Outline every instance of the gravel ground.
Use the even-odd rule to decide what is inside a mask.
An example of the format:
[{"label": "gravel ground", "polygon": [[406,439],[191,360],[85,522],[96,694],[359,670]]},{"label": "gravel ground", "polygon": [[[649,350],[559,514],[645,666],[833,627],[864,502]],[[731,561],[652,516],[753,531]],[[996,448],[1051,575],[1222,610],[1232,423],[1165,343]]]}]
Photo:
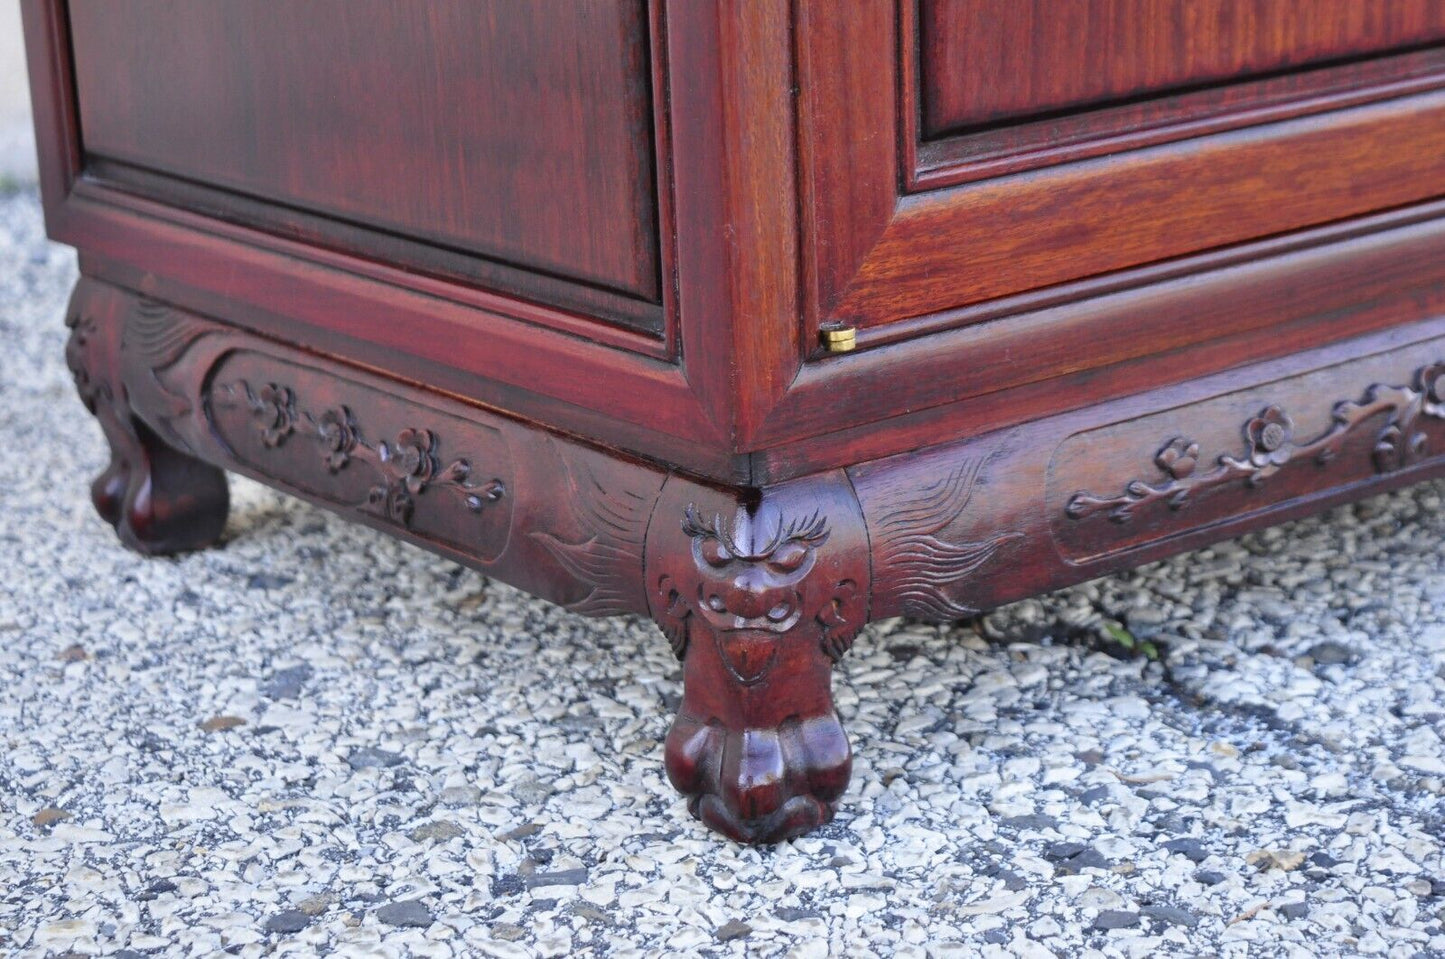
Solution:
[{"label": "gravel ground", "polygon": [[[661,741],[680,692],[678,668],[653,626],[640,620],[588,621],[252,483],[237,479],[226,547],[177,559],[144,560],[122,550],[83,493],[105,456],[98,429],[77,403],[62,362],[62,303],[76,272],[70,252],[44,243],[34,195],[0,196],[0,448],[0,768],[0,949],[9,954],[348,955],[1147,956],[1445,955],[1445,577],[1440,564],[1445,484],[1431,484],[1003,610],[976,624],[944,629],[891,620],[868,629],[836,674],[839,706],[858,752],[853,787],[835,824],[810,837],[766,851],[729,845],[692,822],[662,776]],[[1109,638],[1119,627],[1159,648],[1159,661],[1128,655]]]}]

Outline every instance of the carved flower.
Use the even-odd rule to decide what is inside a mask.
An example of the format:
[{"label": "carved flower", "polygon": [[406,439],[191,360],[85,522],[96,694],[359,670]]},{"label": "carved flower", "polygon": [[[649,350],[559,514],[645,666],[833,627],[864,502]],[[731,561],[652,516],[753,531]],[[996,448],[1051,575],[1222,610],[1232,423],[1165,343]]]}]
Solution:
[{"label": "carved flower", "polygon": [[1275,406],[1270,406],[1246,425],[1246,434],[1250,447],[1249,457],[1252,464],[1259,468],[1282,466],[1289,461],[1293,452],[1292,446],[1293,428],[1292,422],[1282,410]]},{"label": "carved flower", "polygon": [[294,395],[290,389],[273,384],[268,384],[260,389],[253,409],[256,420],[261,424],[264,445],[268,447],[279,447],[294,429],[295,416]]},{"label": "carved flower", "polygon": [[326,454],[325,461],[331,472],[337,472],[347,464],[353,451],[359,443],[359,428],[348,408],[343,406],[326,411],[318,422],[318,430],[322,447]]},{"label": "carved flower", "polygon": [[1156,455],[1156,463],[1160,469],[1176,480],[1187,479],[1194,471],[1198,463],[1199,444],[1176,436]]},{"label": "carved flower", "polygon": [[1438,362],[1426,366],[1418,372],[1418,388],[1432,404],[1445,404],[1445,362]]},{"label": "carved flower", "polygon": [[437,443],[435,436],[428,430],[405,429],[398,434],[394,448],[382,447],[382,459],[389,463],[394,473],[402,482],[409,493],[413,495],[419,494],[435,476],[439,465],[435,454]]}]

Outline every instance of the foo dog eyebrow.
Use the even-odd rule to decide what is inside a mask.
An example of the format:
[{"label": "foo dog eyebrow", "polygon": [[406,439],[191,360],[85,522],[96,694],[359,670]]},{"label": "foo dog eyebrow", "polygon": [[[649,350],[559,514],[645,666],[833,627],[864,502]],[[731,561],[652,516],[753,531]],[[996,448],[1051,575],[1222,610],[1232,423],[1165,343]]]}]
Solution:
[{"label": "foo dog eyebrow", "polygon": [[757,560],[769,557],[786,542],[799,542],[813,548],[823,545],[829,537],[826,518],[818,509],[804,517],[795,517],[785,525],[780,515],[776,531],[761,549],[750,551],[740,548],[734,536],[735,530],[718,512],[705,518],[692,503],[685,508],[682,526],[684,534],[690,537],[711,537],[717,539],[732,554],[741,559]]}]

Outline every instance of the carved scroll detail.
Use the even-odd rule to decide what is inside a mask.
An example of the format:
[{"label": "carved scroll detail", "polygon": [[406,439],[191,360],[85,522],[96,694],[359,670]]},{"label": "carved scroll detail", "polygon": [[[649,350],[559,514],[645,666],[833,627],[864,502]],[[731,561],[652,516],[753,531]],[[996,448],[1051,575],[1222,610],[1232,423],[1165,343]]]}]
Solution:
[{"label": "carved scroll detail", "polygon": [[645,610],[647,605],[641,578],[642,559],[649,515],[656,496],[628,489],[609,489],[584,462],[564,455],[571,500],[590,535],[578,542],[567,542],[547,531],[532,531],[531,537],[541,543],[573,578],[592,587],[581,599],[565,605],[567,609],[588,616],[610,616]]},{"label": "carved scroll detail", "polygon": [[1004,544],[1023,535],[1018,532],[1004,532],[980,541],[953,542],[939,534],[961,515],[970,502],[985,458],[966,459],[944,478],[907,497],[880,518],[874,533],[875,563],[880,570],[887,570],[896,582],[895,592],[903,615],[926,620],[950,621],[978,614],[978,609],[951,596],[949,590],[992,560]]},{"label": "carved scroll detail", "polygon": [[1347,438],[1364,424],[1382,414],[1389,414],[1374,443],[1372,457],[1376,472],[1388,473],[1413,464],[1427,456],[1428,439],[1420,429],[1423,418],[1445,419],[1445,362],[1437,362],[1417,370],[1414,387],[1371,385],[1360,401],[1342,401],[1334,407],[1331,426],[1314,438],[1300,442],[1295,440],[1293,420],[1279,407],[1271,405],[1243,425],[1246,449],[1242,456],[1220,455],[1213,470],[1197,474],[1199,444],[1179,436],[1165,443],[1154,459],[1166,479],[1152,484],[1139,478],[1128,483],[1121,494],[1107,497],[1080,490],[1071,497],[1064,511],[1071,520],[1082,520],[1103,512],[1113,523],[1128,524],[1138,512],[1162,501],[1175,511],[1219,488],[1234,484],[1257,487],[1291,463],[1313,460],[1320,467],[1335,460]]}]

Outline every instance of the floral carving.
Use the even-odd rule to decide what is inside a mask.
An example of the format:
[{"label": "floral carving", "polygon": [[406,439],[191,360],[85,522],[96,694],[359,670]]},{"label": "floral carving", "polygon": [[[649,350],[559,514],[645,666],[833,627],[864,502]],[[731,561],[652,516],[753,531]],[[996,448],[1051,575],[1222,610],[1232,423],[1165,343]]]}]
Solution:
[{"label": "floral carving", "polygon": [[363,509],[409,528],[418,498],[431,489],[444,490],[459,496],[468,510],[478,513],[505,494],[505,486],[499,478],[473,483],[471,462],[460,458],[443,467],[439,453],[440,441],[430,429],[403,428],[393,440],[368,444],[352,411],[344,405],[316,414],[298,409],[295,394],[290,388],[271,383],[256,389],[244,379],[221,389],[244,399],[261,431],[263,446],[276,449],[299,430],[312,434],[326,468],[335,474],[359,461],[373,469],[382,478],[369,491]]},{"label": "floral carving", "polygon": [[411,495],[419,494],[433,478],[438,470],[436,454],[437,441],[431,431],[407,428],[399,433],[394,446],[382,442],[379,447],[381,460],[390,466],[394,476]]},{"label": "floral carving", "polygon": [[1156,457],[1156,462],[1160,469],[1175,479],[1181,480],[1189,477],[1194,471],[1198,463],[1199,447],[1198,443],[1176,438],[1164,447]]},{"label": "floral carving", "polygon": [[264,444],[268,447],[279,447],[294,432],[296,416],[293,392],[289,389],[271,383],[261,387],[251,402],[253,413],[262,430]]},{"label": "floral carving", "polygon": [[1292,421],[1279,407],[1272,405],[1263,410],[1260,415],[1249,421],[1244,430],[1249,446],[1248,461],[1260,471],[1250,478],[1255,486],[1267,473],[1285,465],[1293,454],[1292,444],[1294,431]]},{"label": "floral carving", "polygon": [[1445,360],[1427,365],[1417,373],[1417,380],[1429,403],[1438,407],[1445,404]]},{"label": "floral carving", "polygon": [[360,442],[359,428],[350,410],[346,406],[325,411],[317,422],[319,439],[325,455],[326,464],[329,470],[334,473],[346,466],[352,453]]},{"label": "floral carving", "polygon": [[1155,457],[1155,463],[1167,478],[1163,482],[1131,481],[1118,496],[1104,497],[1082,490],[1069,499],[1066,516],[1077,521],[1104,512],[1115,523],[1129,523],[1139,511],[1160,500],[1176,511],[1212,490],[1237,482],[1256,488],[1293,462],[1311,460],[1321,467],[1335,460],[1348,437],[1370,420],[1383,415],[1387,417],[1376,438],[1371,455],[1377,472],[1387,473],[1415,464],[1428,453],[1428,437],[1421,431],[1422,419],[1445,420],[1445,362],[1437,362],[1418,369],[1413,386],[1372,385],[1360,401],[1342,401],[1334,407],[1331,426],[1313,439],[1297,441],[1293,420],[1278,406],[1270,405],[1243,425],[1246,448],[1244,457],[1220,456],[1213,471],[1195,474],[1199,445],[1183,437],[1170,440]]}]

